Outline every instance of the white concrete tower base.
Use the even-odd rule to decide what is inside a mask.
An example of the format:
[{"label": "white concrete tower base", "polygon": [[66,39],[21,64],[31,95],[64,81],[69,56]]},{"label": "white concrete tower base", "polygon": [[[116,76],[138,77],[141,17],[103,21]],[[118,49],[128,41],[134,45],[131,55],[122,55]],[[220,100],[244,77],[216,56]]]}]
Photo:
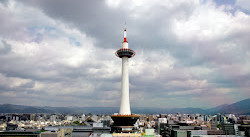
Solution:
[{"label": "white concrete tower base", "polygon": [[119,114],[124,115],[131,115],[130,105],[129,96],[129,80],[128,63],[128,57],[122,57],[122,84],[121,86],[122,90],[121,99],[120,110]]}]

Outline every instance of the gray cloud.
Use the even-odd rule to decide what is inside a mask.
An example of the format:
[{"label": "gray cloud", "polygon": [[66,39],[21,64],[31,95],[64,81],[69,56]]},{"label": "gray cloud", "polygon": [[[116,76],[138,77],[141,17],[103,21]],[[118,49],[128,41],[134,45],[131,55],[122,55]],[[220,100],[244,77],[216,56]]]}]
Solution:
[{"label": "gray cloud", "polygon": [[11,50],[11,46],[3,40],[2,40],[0,44],[0,54],[6,54],[10,52]]},{"label": "gray cloud", "polygon": [[[201,3],[197,1],[188,1],[184,2],[176,1],[146,1],[142,3],[134,1],[114,1],[110,0],[102,1],[44,1],[4,1],[0,6],[0,17],[4,20],[0,26],[0,60],[1,64],[0,71],[0,103],[9,103],[30,105],[30,101],[35,105],[64,106],[119,106],[121,70],[121,60],[114,56],[114,52],[119,49],[125,20],[127,24],[129,46],[136,51],[137,55],[130,60],[130,79],[131,101],[132,106],[188,107],[209,107],[241,100],[249,95],[249,65],[248,59],[250,55],[248,43],[249,39],[250,28],[248,24],[250,16],[240,10],[233,3],[215,3],[211,1],[205,1]],[[235,9],[235,13],[230,12],[228,5]]]}]

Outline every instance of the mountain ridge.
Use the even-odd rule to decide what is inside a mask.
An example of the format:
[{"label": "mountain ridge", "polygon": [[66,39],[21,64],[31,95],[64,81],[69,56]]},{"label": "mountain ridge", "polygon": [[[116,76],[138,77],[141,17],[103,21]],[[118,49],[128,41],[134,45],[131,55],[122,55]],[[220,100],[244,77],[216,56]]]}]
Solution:
[{"label": "mountain ridge", "polygon": [[[197,113],[202,114],[213,114],[220,113],[224,114],[228,113],[239,114],[250,114],[250,98],[243,100],[230,104],[221,105],[213,108],[207,109],[195,108],[191,107],[183,108],[167,108],[147,107],[133,107],[131,108],[132,112],[139,114],[143,114],[142,113],[146,114],[167,113],[176,113],[181,112],[179,113],[193,114]],[[0,113],[55,113],[72,114],[84,113],[105,114],[111,114],[119,112],[119,107],[60,107],[40,106],[28,106],[22,105],[4,104],[0,104]]]}]

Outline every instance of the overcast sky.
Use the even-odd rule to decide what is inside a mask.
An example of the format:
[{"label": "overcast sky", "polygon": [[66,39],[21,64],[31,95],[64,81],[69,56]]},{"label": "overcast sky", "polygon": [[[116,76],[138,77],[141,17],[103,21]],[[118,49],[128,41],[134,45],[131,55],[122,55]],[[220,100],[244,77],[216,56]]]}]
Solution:
[{"label": "overcast sky", "polygon": [[131,107],[164,107],[168,108],[179,107],[190,107],[209,108],[223,104],[228,104],[249,98],[250,94],[250,6],[249,0],[137,0],[35,0],[15,1],[0,0],[0,104],[6,103],[22,105],[43,106],[119,106],[121,89],[121,59],[115,56],[115,51],[121,47],[122,38],[125,20],[127,23],[127,27],[129,47],[136,51],[136,57],[129,59],[130,91]]}]

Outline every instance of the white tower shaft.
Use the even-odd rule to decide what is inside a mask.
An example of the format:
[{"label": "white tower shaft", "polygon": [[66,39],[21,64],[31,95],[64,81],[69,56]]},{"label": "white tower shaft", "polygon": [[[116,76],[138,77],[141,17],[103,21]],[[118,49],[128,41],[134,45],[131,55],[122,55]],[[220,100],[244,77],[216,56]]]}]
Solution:
[{"label": "white tower shaft", "polygon": [[128,63],[128,57],[122,57],[122,84],[121,86],[122,90],[121,99],[120,110],[119,114],[124,115],[131,115],[130,105],[129,96],[129,80]]},{"label": "white tower shaft", "polygon": [[135,54],[136,53],[132,50],[128,48],[128,44],[126,36],[127,35],[126,28],[124,30],[124,39],[122,43],[121,49],[117,50],[116,52],[116,56],[120,58],[122,58],[122,75],[121,94],[121,99],[120,110],[119,114],[122,115],[131,115],[130,105],[129,94],[129,80],[128,63],[128,58],[130,58],[134,56]]}]

